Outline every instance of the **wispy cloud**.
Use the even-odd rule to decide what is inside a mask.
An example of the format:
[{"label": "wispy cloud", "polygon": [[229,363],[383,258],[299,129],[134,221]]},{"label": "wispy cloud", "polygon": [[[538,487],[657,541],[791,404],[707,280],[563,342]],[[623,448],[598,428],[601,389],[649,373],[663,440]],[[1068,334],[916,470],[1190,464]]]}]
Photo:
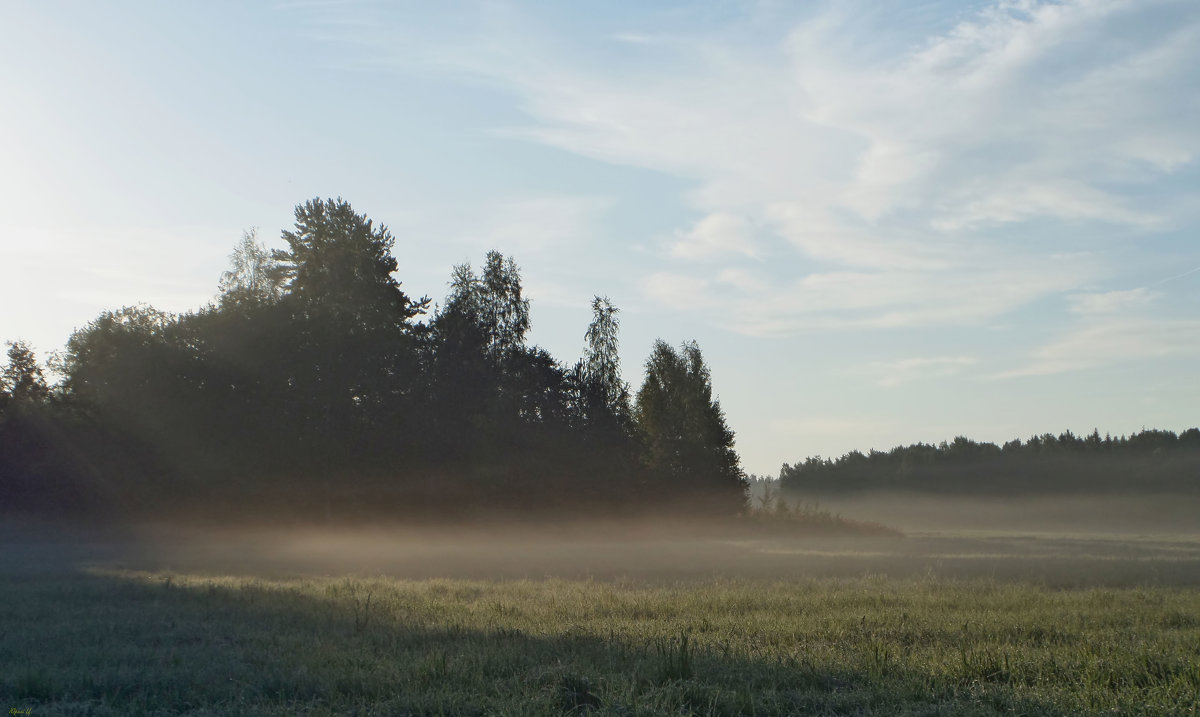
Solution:
[{"label": "wispy cloud", "polygon": [[1172,282],[1192,275],[1200,271],[1200,267],[1196,267],[1187,271],[1167,277],[1156,282],[1151,286],[1158,286]]},{"label": "wispy cloud", "polygon": [[1134,205],[1114,184],[1145,181],[1195,161],[1200,141],[1188,126],[1196,108],[1179,87],[1197,88],[1199,82],[1184,69],[1200,60],[1200,8],[1184,0],[1156,3],[1082,0],[1068,3],[996,2],[946,32],[927,37],[918,49],[864,63],[842,60],[827,38],[856,34],[853,20],[840,16],[814,30],[803,25],[792,34],[791,49],[802,84],[812,99],[807,118],[850,131],[866,141],[866,149],[858,155],[855,177],[839,189],[849,205],[868,217],[882,217],[906,207],[923,212],[934,226],[950,229],[989,223],[1006,224],[1042,216],[1074,221],[1092,219],[1143,226],[1165,219]]},{"label": "wispy cloud", "polygon": [[741,216],[725,213],[714,213],[706,216],[689,229],[678,233],[674,242],[671,246],[671,254],[676,257],[695,259],[713,258],[731,254],[747,256],[753,258],[758,256],[759,252],[753,240],[751,227]]},{"label": "wispy cloud", "polygon": [[1081,293],[1069,296],[1070,308],[1071,313],[1086,315],[1122,313],[1146,308],[1160,298],[1161,294],[1143,287],[1129,290],[1101,292]]},{"label": "wispy cloud", "polygon": [[978,364],[978,358],[971,356],[939,356],[935,357],[915,357],[891,361],[877,361],[847,370],[847,374],[867,376],[881,387],[893,387],[914,381],[948,377],[961,374],[965,369]]},{"label": "wispy cloud", "polygon": [[863,60],[845,49],[874,28],[860,26],[851,14],[832,11],[798,24],[772,54],[712,35],[669,45],[691,70],[616,79],[559,62],[538,62],[531,56],[467,53],[456,61],[519,92],[540,125],[525,129],[525,136],[597,158],[696,176],[705,183],[694,199],[708,209],[791,200],[808,192],[867,218],[879,219],[905,207],[920,209],[930,223],[954,226],[972,222],[1011,223],[1036,215],[1140,224],[1161,219],[1105,188],[1109,183],[1145,181],[1196,161],[1200,140],[1190,126],[1196,109],[1184,88],[1200,88],[1187,69],[1200,60],[1200,8],[1188,1],[1096,2],[994,4],[950,29],[889,55]]},{"label": "wispy cloud", "polygon": [[1068,332],[1061,338],[1032,351],[1027,362],[1018,368],[997,374],[993,378],[1011,378],[1047,375],[1096,368],[1113,364],[1181,356],[1200,357],[1200,321],[1134,318],[1110,318]]},{"label": "wispy cloud", "polygon": [[560,306],[585,307],[591,298],[590,291],[599,291],[604,284],[593,288],[588,281],[585,289],[571,288],[580,271],[574,257],[601,242],[604,218],[613,201],[603,196],[550,195],[518,195],[471,203],[451,202],[425,205],[393,217],[392,228],[397,237],[425,242],[418,261],[402,267],[413,291],[428,292],[439,299],[445,290],[448,267],[464,261],[478,266],[487,251],[495,250],[514,259],[521,268],[528,294],[538,306]]},{"label": "wispy cloud", "polygon": [[536,196],[490,202],[475,213],[470,226],[462,230],[463,240],[482,249],[497,249],[505,253],[541,251],[559,244],[583,242],[596,236],[600,216],[612,206],[612,201],[604,197],[586,196]]},{"label": "wispy cloud", "polygon": [[[994,0],[954,16],[831,3],[801,12],[758,5],[742,21],[663,34],[652,22],[599,30],[582,51],[510,3],[489,3],[467,23],[458,18],[430,38],[404,36],[403,51],[381,31],[373,49],[380,63],[467,78],[514,97],[530,122],[494,128],[494,132],[610,163],[663,172],[694,183],[681,202],[693,213],[641,267],[643,294],[661,307],[703,310],[718,323],[749,335],[782,335],[815,329],[894,328],[988,322],[1049,296],[1065,296],[1068,313],[1076,317],[1146,306],[1156,294],[1095,291],[1121,270],[1101,243],[1176,228],[1191,217],[1195,187],[1171,180],[1200,159],[1200,105],[1200,5],[1190,0]],[[601,205],[569,199],[512,206],[486,218],[496,228],[478,231],[482,241],[541,250],[599,215]],[[617,73],[599,56],[631,70]]]},{"label": "wispy cloud", "polygon": [[790,280],[775,279],[763,271],[725,269],[714,278],[677,272],[657,272],[644,279],[642,289],[649,298],[677,309],[692,308],[705,311],[730,330],[753,336],[781,336],[810,330],[893,329],[933,325],[967,325],[992,320],[1048,294],[1061,293],[1087,282],[1097,271],[1088,257],[1058,256],[1036,266],[1026,266],[1015,259],[994,255],[986,266],[982,257],[958,272],[924,271],[909,269],[847,270],[812,273]]},{"label": "wispy cloud", "polygon": [[643,282],[642,286],[644,293],[662,304],[674,309],[705,309],[715,305],[716,301],[710,290],[710,282],[704,279],[663,272],[649,275]]},{"label": "wispy cloud", "polygon": [[769,427],[772,432],[783,436],[796,437],[809,437],[813,436],[830,437],[854,437],[877,432],[881,429],[890,429],[896,427],[888,422],[863,418],[849,418],[842,416],[808,416],[782,419],[772,422]]},{"label": "wispy cloud", "polygon": [[[1200,6],[1187,0],[1078,0],[1063,3],[995,2],[953,24],[867,54],[860,49],[886,18],[831,5],[772,38],[727,32],[662,39],[639,31],[607,36],[625,52],[651,52],[664,61],[622,78],[580,64],[538,33],[476,46],[444,48],[444,65],[484,79],[517,96],[534,123],[507,133],[599,160],[666,172],[698,182],[686,199],[700,218],[678,231],[660,265],[644,281],[647,295],[673,308],[705,301],[700,294],[729,268],[682,271],[669,261],[760,256],[762,245],[749,226],[783,241],[803,267],[794,281],[738,282],[746,300],[732,310],[747,333],[784,333],[818,325],[903,326],[974,321],[1002,315],[1048,294],[1073,292],[1115,270],[1093,258],[1068,267],[1057,257],[1065,244],[1054,235],[1100,224],[1139,233],[1173,226],[1170,203],[1143,201],[1136,188],[1160,182],[1200,158],[1200,134],[1194,130],[1200,77],[1188,69],[1200,66]],[[505,12],[492,29],[509,39],[523,32],[518,15]],[[1102,300],[1077,298],[1072,305],[1084,310]],[[1044,241],[1023,241],[1032,231]]]}]

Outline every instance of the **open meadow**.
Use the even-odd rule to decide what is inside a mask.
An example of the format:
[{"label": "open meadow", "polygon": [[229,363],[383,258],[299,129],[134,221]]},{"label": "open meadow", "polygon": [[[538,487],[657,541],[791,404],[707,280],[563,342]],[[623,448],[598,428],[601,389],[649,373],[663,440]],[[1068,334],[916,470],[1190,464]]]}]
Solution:
[{"label": "open meadow", "polygon": [[679,1],[657,2],[286,0],[216,2],[0,0],[0,717],[360,716],[365,717],[1200,716],[1200,0]]},{"label": "open meadow", "polygon": [[727,537],[609,527],[605,530],[393,533],[362,531],[167,533],[47,537],[28,530],[7,534],[0,583],[0,691],[8,708],[35,714],[378,714],[450,715],[611,714],[783,715],[788,714],[1196,714],[1200,706],[1200,536],[911,533],[908,537],[841,538]]}]

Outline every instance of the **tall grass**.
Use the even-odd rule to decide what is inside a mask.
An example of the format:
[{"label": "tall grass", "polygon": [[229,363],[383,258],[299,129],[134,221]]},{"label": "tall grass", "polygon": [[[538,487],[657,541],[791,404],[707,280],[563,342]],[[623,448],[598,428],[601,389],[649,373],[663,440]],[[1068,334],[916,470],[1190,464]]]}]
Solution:
[{"label": "tall grass", "polygon": [[758,715],[807,714],[1188,714],[1200,709],[1200,592],[1170,587],[1066,590],[985,580],[911,579],[707,580],[660,584],[629,580],[420,580],[305,577],[274,579],[154,572],[108,571],[0,582],[5,619],[0,636],[0,691],[10,709],[30,709],[32,714],[405,714],[436,715],[641,714]]}]

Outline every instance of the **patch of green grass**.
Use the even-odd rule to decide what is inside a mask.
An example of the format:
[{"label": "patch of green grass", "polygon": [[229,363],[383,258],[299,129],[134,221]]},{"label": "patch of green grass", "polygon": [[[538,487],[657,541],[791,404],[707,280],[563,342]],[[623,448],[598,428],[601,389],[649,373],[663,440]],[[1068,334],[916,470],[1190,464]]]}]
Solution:
[{"label": "patch of green grass", "polygon": [[1189,714],[1200,710],[1200,592],[1172,587],[1057,590],[1026,583],[943,579],[793,579],[785,581],[706,579],[663,584],[626,580],[479,580],[304,577],[273,579],[130,571],[101,571],[0,581],[5,621],[0,636],[0,691],[10,708],[31,708],[31,714],[232,714],[595,715],[970,714]]}]

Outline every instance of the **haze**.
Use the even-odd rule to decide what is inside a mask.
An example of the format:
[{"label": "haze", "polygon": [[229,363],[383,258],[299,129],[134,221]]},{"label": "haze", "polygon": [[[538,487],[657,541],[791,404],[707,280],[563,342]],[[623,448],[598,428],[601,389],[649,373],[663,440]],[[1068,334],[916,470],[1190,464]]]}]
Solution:
[{"label": "haze", "polygon": [[945,499],[890,495],[844,502],[840,505],[860,516],[886,517],[907,529],[906,535],[796,535],[775,531],[760,532],[710,521],[577,521],[525,526],[504,522],[419,528],[307,526],[213,527],[150,525],[100,533],[9,522],[3,538],[11,548],[3,569],[14,574],[37,575],[62,572],[162,571],[211,576],[227,575],[272,579],[326,575],[407,579],[536,580],[549,579],[660,582],[754,579],[785,580],[843,577],[986,579],[1032,582],[1052,587],[1167,585],[1200,587],[1200,520],[1177,499],[1147,496],[1116,499],[1093,496],[1059,500]]}]

